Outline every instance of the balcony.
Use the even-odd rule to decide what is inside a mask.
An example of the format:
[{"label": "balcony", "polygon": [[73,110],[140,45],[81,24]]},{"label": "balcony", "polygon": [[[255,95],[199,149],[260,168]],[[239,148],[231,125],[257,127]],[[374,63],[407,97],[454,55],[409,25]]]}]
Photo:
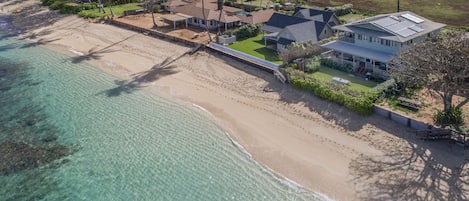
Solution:
[{"label": "balcony", "polygon": [[355,42],[354,37],[353,37],[341,36],[343,37],[339,37],[338,40],[341,41],[347,42],[350,43],[354,43]]}]

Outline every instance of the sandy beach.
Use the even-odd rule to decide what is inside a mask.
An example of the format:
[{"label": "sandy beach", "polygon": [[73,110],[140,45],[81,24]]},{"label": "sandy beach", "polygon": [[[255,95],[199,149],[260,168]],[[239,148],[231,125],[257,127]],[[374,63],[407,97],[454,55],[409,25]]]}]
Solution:
[{"label": "sandy beach", "polygon": [[[66,53],[77,62],[88,62],[128,83],[135,81],[137,75],[141,75],[137,83],[145,90],[189,105],[196,104],[206,109],[220,126],[252,155],[254,159],[282,176],[287,178],[310,190],[321,193],[335,200],[469,200],[469,182],[468,152],[458,145],[445,142],[431,142],[418,139],[411,129],[403,127],[377,115],[367,116],[360,116],[339,105],[328,102],[275,80],[272,74],[208,51],[201,50],[192,55],[186,55],[164,68],[152,70],[153,66],[160,64],[169,58],[175,58],[192,48],[167,40],[154,38],[107,24],[93,22],[73,16],[54,15],[50,22],[40,26],[26,27],[19,37]],[[5,15],[37,1],[29,1],[19,4],[1,3],[2,11]],[[51,12],[43,8],[34,13]]]}]

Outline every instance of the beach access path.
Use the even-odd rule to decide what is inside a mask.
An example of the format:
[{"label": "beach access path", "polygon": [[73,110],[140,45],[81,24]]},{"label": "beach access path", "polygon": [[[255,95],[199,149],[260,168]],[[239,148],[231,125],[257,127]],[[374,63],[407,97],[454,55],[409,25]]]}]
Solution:
[{"label": "beach access path", "polygon": [[[392,200],[457,200],[469,198],[467,154],[458,146],[447,144],[425,142],[417,138],[412,131],[377,115],[367,116],[360,116],[339,105],[322,100],[314,96],[274,80],[272,74],[252,67],[224,56],[203,51],[199,51],[194,54],[185,56],[166,67],[167,71],[140,85],[150,93],[156,93],[187,105],[196,104],[210,112],[210,116],[252,155],[255,160],[310,190],[322,193],[336,200],[373,200],[377,198]],[[74,16],[63,16],[50,26],[37,27],[20,36],[33,41],[50,41],[42,45],[64,52],[72,57],[79,53],[85,55],[93,52],[95,57],[85,60],[105,71],[125,80],[132,80],[136,74],[146,71],[170,58],[180,55],[192,48],[164,40],[154,38],[106,24],[92,23]],[[4,10],[14,10],[14,7],[4,7]],[[27,37],[34,34],[34,38]]]}]

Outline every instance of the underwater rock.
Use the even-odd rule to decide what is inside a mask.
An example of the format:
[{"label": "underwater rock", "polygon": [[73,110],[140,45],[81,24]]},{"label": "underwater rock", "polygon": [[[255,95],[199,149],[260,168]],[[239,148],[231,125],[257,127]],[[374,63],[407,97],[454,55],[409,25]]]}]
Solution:
[{"label": "underwater rock", "polygon": [[25,122],[27,126],[32,126],[36,124],[36,120],[33,118],[29,118],[31,119],[27,119]]},{"label": "underwater rock", "polygon": [[57,140],[59,138],[55,135],[51,134],[52,135],[48,135],[41,140],[44,142],[52,142]]},{"label": "underwater rock", "polygon": [[6,141],[0,144],[0,173],[7,174],[15,173],[27,169],[36,168],[43,165],[70,154],[70,150],[66,147],[61,145],[57,145],[52,147],[41,147],[35,146],[21,142]]}]

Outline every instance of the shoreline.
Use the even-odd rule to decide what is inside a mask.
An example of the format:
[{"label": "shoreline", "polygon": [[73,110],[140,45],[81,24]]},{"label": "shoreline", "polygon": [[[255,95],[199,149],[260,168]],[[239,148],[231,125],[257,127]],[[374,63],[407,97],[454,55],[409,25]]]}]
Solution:
[{"label": "shoreline", "polygon": [[[363,200],[385,195],[384,199],[403,200],[422,198],[432,190],[431,185],[435,181],[435,177],[424,177],[421,184],[411,182],[425,172],[439,174],[439,168],[431,168],[443,166],[461,174],[461,180],[469,176],[462,176],[469,168],[460,162],[467,160],[465,154],[461,155],[458,148],[448,150],[447,145],[429,144],[415,138],[410,130],[376,115],[366,117],[355,114],[341,106],[323,100],[276,81],[271,74],[223,56],[200,51],[192,55],[181,58],[164,70],[156,74],[150,82],[144,84],[145,90],[190,106],[197,105],[210,113],[211,119],[225,131],[230,139],[243,147],[251,158],[260,165],[308,190],[322,194],[334,200]],[[133,80],[132,76],[150,70],[152,66],[186,51],[191,48],[109,25],[91,23],[76,16],[61,16],[53,25],[30,30],[24,34],[37,34],[33,41],[46,40],[46,47],[73,54],[70,49],[85,54],[96,50],[97,59],[92,58],[83,60],[109,74],[126,81]],[[447,180],[443,174],[437,181],[450,186],[441,190],[443,197],[436,193],[429,197],[447,199],[446,195],[451,194],[448,189],[457,188],[457,183],[451,180],[452,173]],[[413,159],[409,166],[397,167],[396,172],[388,172],[389,166],[406,162],[407,157]],[[404,191],[403,196],[395,195],[396,188]],[[417,191],[405,194],[405,189],[411,187]],[[460,190],[464,196],[469,196],[469,192],[464,189]],[[432,160],[426,160],[427,152],[431,153]],[[264,92],[265,88],[272,89],[272,92]]]}]

